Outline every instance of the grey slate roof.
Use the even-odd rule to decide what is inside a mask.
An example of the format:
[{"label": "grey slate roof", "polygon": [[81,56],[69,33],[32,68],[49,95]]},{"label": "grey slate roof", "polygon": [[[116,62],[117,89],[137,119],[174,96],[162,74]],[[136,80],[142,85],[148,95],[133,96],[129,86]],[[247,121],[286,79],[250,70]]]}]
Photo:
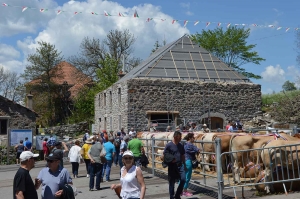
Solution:
[{"label": "grey slate roof", "polygon": [[134,78],[162,78],[167,79],[196,80],[212,82],[216,81],[237,82],[250,82],[250,80],[227,65],[211,54],[203,48],[196,44],[186,35],[175,41],[164,46],[155,51],[153,54],[119,80],[118,82],[120,82]]}]

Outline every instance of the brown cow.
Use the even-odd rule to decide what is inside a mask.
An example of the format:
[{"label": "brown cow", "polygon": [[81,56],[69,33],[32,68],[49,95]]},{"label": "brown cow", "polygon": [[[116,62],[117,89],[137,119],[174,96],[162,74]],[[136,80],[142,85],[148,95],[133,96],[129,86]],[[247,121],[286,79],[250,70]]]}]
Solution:
[{"label": "brown cow", "polygon": [[[298,163],[300,163],[300,154],[298,153],[300,150],[300,142],[298,141],[275,140],[271,142],[265,145],[265,146],[261,153],[261,158],[263,161],[265,168],[265,177],[264,182],[270,182],[271,180],[271,172],[273,167],[279,165],[283,168],[286,168],[290,170],[297,170],[298,166],[299,166]],[[270,191],[270,189],[273,190],[273,188],[271,184],[266,184],[266,185],[265,189],[268,194]]]},{"label": "brown cow", "polygon": [[[273,181],[285,180],[290,179],[295,179],[300,177],[299,174],[298,170],[296,168],[294,171],[285,169],[283,169],[280,167],[276,167],[274,171],[272,173],[273,177]],[[300,183],[299,185],[300,180],[299,178],[299,181],[287,182],[273,182],[272,185],[274,189],[278,194],[278,192],[293,191],[300,191]],[[254,181],[254,183],[260,183],[264,182],[265,176],[265,170],[261,171],[257,177]],[[256,185],[255,186],[256,190],[260,192],[265,192],[266,188],[265,184],[258,184]],[[283,183],[285,184],[286,190],[284,188]],[[278,176],[277,174],[278,172]]]},{"label": "brown cow", "polygon": [[[273,140],[279,139],[280,140],[300,140],[287,134],[283,133],[277,135],[273,134],[265,135],[251,135],[251,134],[244,136],[233,136],[230,141],[230,151],[236,151],[253,149],[260,148],[268,143]],[[258,153],[260,154],[260,151],[255,150],[251,150],[251,151],[240,152],[236,153],[232,152],[233,165],[233,169],[234,181],[240,183],[240,170],[242,171],[244,167],[244,165],[246,165],[250,162],[254,162],[258,164],[262,162]]]},{"label": "brown cow", "polygon": [[253,178],[257,177],[262,169],[263,164],[256,164],[252,162],[250,162],[246,165],[245,165],[243,170],[240,175],[242,176],[240,177],[247,178]]}]

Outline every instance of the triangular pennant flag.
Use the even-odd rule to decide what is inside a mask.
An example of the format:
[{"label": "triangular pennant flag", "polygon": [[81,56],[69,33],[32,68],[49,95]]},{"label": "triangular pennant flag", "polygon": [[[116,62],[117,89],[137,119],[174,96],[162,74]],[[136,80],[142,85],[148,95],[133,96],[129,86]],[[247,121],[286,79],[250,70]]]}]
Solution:
[{"label": "triangular pennant flag", "polygon": [[246,26],[246,24],[241,24],[242,26]]},{"label": "triangular pennant flag", "polygon": [[74,12],[75,15],[82,13],[83,12]]},{"label": "triangular pennant flag", "polygon": [[1,4],[4,6],[10,6],[8,4],[4,3]]},{"label": "triangular pennant flag", "polygon": [[154,19],[152,18],[147,18],[146,22],[149,22]]},{"label": "triangular pennant flag", "polygon": [[48,9],[40,9],[40,12],[44,12],[49,10]]},{"label": "triangular pennant flag", "polygon": [[119,12],[119,16],[121,17],[125,17],[124,16],[123,14]]},{"label": "triangular pennant flag", "polygon": [[95,12],[91,12],[91,14],[96,15],[97,15],[99,14]]},{"label": "triangular pennant flag", "polygon": [[282,27],[278,27],[277,30],[283,29],[282,28]]},{"label": "triangular pennant flag", "polygon": [[26,6],[22,7],[22,12],[26,11],[28,8],[29,7],[24,7]]},{"label": "triangular pennant flag", "polygon": [[61,14],[61,12],[64,12],[62,10],[58,10],[57,13],[57,15]]},{"label": "triangular pennant flag", "polygon": [[256,27],[257,27],[257,24],[251,24]]},{"label": "triangular pennant flag", "polygon": [[299,28],[295,28],[295,29],[297,32]]},{"label": "triangular pennant flag", "polygon": [[227,26],[227,28],[229,28],[231,24],[232,23],[228,23]]},{"label": "triangular pennant flag", "polygon": [[200,21],[196,21],[194,24],[195,27],[199,22]]},{"label": "triangular pennant flag", "polygon": [[273,25],[268,25],[268,27],[273,28],[275,26]]},{"label": "triangular pennant flag", "polygon": [[185,28],[188,22],[186,19],[184,22],[184,26]]},{"label": "triangular pennant flag", "polygon": [[222,23],[218,23],[218,27],[220,27]]},{"label": "triangular pennant flag", "polygon": [[207,22],[206,25],[207,28],[210,24],[210,22]]},{"label": "triangular pennant flag", "polygon": [[173,18],[172,23],[173,24],[179,20],[174,20]]},{"label": "triangular pennant flag", "polygon": [[135,18],[139,18],[139,16],[136,10],[135,9],[134,16]]},{"label": "triangular pennant flag", "polygon": [[291,28],[286,28],[286,32],[288,32],[290,29]]},{"label": "triangular pennant flag", "polygon": [[104,10],[104,15],[107,16],[111,16],[111,14],[105,11]]}]

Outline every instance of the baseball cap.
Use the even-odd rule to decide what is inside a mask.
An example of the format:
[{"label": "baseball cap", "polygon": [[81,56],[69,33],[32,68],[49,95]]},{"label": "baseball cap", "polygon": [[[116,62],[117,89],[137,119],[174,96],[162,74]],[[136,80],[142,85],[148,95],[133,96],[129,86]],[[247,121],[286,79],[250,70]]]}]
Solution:
[{"label": "baseball cap", "polygon": [[117,136],[120,136],[121,134],[121,132],[117,132]]},{"label": "baseball cap", "polygon": [[127,135],[123,137],[123,140],[129,140],[129,136]]},{"label": "baseball cap", "polygon": [[133,157],[133,155],[132,151],[131,151],[128,150],[124,152],[122,157],[126,156],[130,156]]},{"label": "baseball cap", "polygon": [[45,159],[48,160],[59,160],[62,158],[56,153],[53,153],[49,154],[49,156]]},{"label": "baseball cap", "polygon": [[22,162],[27,160],[33,157],[37,157],[40,155],[38,154],[33,154],[32,152],[28,151],[23,151],[20,155],[20,161]]}]

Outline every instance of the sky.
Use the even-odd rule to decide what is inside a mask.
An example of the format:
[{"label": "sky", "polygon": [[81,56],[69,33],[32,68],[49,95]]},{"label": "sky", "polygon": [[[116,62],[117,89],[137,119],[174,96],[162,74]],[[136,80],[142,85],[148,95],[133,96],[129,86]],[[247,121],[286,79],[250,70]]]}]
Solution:
[{"label": "sky", "polygon": [[[232,25],[236,24],[240,27],[251,28],[251,36],[247,39],[248,44],[256,44],[255,50],[261,57],[267,59],[259,65],[251,64],[244,65],[244,69],[264,77],[259,80],[250,79],[261,86],[263,94],[275,92],[280,92],[285,81],[297,82],[300,75],[300,69],[296,60],[297,54],[296,35],[300,30],[294,30],[300,26],[298,21],[300,13],[299,14],[300,1],[294,0],[178,0],[120,0],[114,1],[94,0],[76,1],[60,0],[2,0],[0,8],[0,65],[7,70],[22,73],[26,67],[28,55],[34,53],[37,46],[37,42],[42,40],[54,44],[67,61],[70,56],[78,54],[81,41],[85,37],[104,39],[109,31],[116,29],[123,30],[128,29],[137,39],[134,48],[134,57],[147,58],[150,54],[156,40],[161,42],[165,39],[169,43],[186,34],[194,34],[205,30],[217,28],[219,22],[221,27],[226,28],[228,24]],[[132,17],[136,10],[140,18]],[[126,17],[120,17],[118,13],[122,13]],[[113,16],[104,16],[105,12]],[[172,20],[178,20],[174,24]],[[189,23],[184,24],[185,20]],[[196,21],[200,22],[194,25]],[[209,21],[210,25],[206,26]]]}]

